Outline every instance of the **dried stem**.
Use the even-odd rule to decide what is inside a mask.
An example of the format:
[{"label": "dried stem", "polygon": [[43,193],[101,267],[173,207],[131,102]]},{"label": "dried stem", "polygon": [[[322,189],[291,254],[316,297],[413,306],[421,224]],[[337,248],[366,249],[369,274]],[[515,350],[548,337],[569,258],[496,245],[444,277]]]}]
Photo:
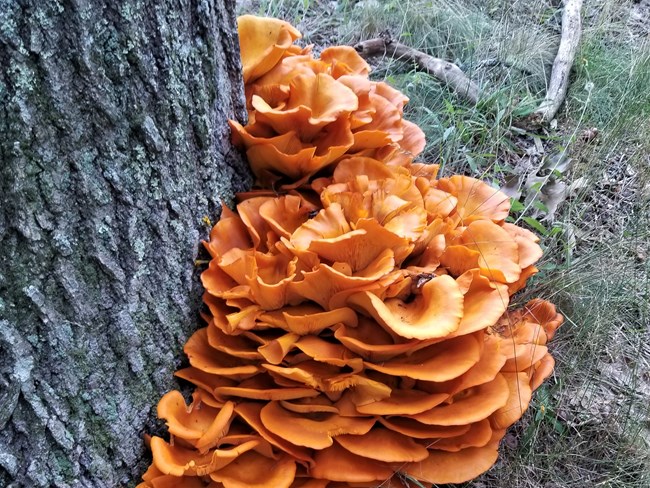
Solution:
[{"label": "dried stem", "polygon": [[554,118],[565,98],[569,82],[569,75],[575,58],[581,35],[581,16],[582,0],[565,0],[564,10],[562,20],[562,36],[552,70],[549,87],[545,99],[537,110],[536,115],[544,122],[548,122]]},{"label": "dried stem", "polygon": [[385,55],[397,59],[412,61],[422,70],[433,76],[450,87],[456,94],[475,104],[479,98],[479,87],[467,77],[459,67],[453,63],[434,57],[395,41],[387,36],[360,42],[354,46],[361,56],[368,57],[379,55]]}]

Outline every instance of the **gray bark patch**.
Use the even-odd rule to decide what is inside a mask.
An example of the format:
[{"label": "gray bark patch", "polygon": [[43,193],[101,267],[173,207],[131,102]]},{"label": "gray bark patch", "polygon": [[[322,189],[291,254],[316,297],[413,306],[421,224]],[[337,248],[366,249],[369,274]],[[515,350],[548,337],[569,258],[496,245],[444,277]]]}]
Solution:
[{"label": "gray bark patch", "polygon": [[19,2],[0,1],[3,20],[0,35],[0,243],[0,487],[102,487],[133,486],[150,462],[142,441],[145,427],[155,415],[155,405],[163,393],[177,386],[172,373],[183,360],[182,345],[198,326],[201,288],[195,263],[200,240],[208,235],[202,217],[217,218],[221,202],[230,202],[234,193],[251,185],[247,168],[230,145],[227,118],[245,119],[233,2],[127,0],[123,2],[35,0]]}]

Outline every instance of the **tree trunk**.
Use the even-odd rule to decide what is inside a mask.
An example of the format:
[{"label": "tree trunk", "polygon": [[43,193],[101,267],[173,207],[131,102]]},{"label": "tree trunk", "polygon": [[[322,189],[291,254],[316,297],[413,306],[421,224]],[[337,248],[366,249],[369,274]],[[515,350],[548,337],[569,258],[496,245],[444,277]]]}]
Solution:
[{"label": "tree trunk", "polygon": [[149,464],[143,442],[146,423],[154,420],[157,400],[174,385],[173,373],[184,359],[181,347],[197,326],[201,288],[195,263],[200,241],[209,231],[203,216],[216,217],[220,201],[249,184],[248,171],[230,145],[227,117],[245,118],[233,1],[227,0],[0,0],[0,398],[0,487],[102,487],[133,486]]}]

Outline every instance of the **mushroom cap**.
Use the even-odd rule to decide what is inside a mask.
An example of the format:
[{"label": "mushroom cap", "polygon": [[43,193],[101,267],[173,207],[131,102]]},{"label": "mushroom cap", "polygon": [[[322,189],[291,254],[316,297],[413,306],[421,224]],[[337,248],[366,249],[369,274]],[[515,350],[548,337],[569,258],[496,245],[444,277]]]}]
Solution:
[{"label": "mushroom cap", "polygon": [[256,440],[246,442],[228,449],[214,449],[202,454],[192,449],[187,449],[177,445],[173,446],[158,437],[152,437],[151,446],[153,461],[158,469],[163,473],[175,476],[201,476],[209,474],[226,466],[243,453],[254,448],[260,443]]},{"label": "mushroom cap", "polygon": [[501,371],[511,373],[523,371],[527,370],[540,361],[548,352],[548,348],[533,342],[522,344],[515,343],[506,340],[503,347],[504,351],[509,356]]},{"label": "mushroom cap", "polygon": [[218,266],[238,284],[244,292],[242,296],[266,310],[271,310],[280,308],[286,304],[298,300],[290,294],[289,285],[296,276],[298,258],[289,257],[279,253],[262,253],[252,249],[246,250],[234,248],[224,254],[218,262]]},{"label": "mushroom cap", "polygon": [[402,340],[396,335],[394,337],[374,320],[366,317],[361,317],[356,327],[351,327],[346,324],[341,325],[335,329],[334,337],[342,343],[347,348],[366,360],[375,363],[386,361],[405,353],[416,351],[431,344],[436,340],[423,341],[418,339]]},{"label": "mushroom cap", "polygon": [[280,403],[283,408],[292,412],[301,413],[316,413],[321,412],[339,414],[340,412],[338,408],[332,404],[332,402],[324,396],[319,394],[318,396],[300,399],[295,401],[281,401]]},{"label": "mushroom cap", "polygon": [[303,447],[298,446],[271,432],[261,420],[261,411],[264,405],[260,403],[248,402],[244,402],[236,404],[235,411],[241,419],[245,422],[266,441],[283,451],[289,454],[295,459],[304,463],[313,464],[312,456],[309,450]]},{"label": "mushroom cap", "polygon": [[502,224],[502,228],[511,235],[517,244],[519,257],[519,264],[522,269],[529,267],[536,263],[542,256],[543,252],[541,248],[538,244],[540,240],[538,236],[526,229],[507,222]]},{"label": "mushroom cap", "polygon": [[398,264],[406,258],[412,249],[407,239],[399,236],[383,227],[375,220],[365,219],[356,223],[358,228],[342,235],[327,239],[315,239],[310,242],[308,249],[327,262],[340,263],[346,263],[349,267],[352,274],[365,269],[388,250],[393,252],[394,264]]},{"label": "mushroom cap", "polygon": [[[440,259],[442,265],[451,267],[453,273],[461,274],[476,267],[480,268],[482,274],[492,281],[503,283],[511,283],[517,281],[522,273],[519,264],[519,258],[518,245],[510,235],[498,225],[488,220],[475,220],[469,224],[458,238],[443,254]],[[462,245],[466,250],[468,259],[464,263],[456,260],[453,264],[447,259],[451,248]]]},{"label": "mushroom cap", "polygon": [[209,392],[213,392],[215,388],[222,386],[233,386],[237,384],[235,380],[218,375],[209,373],[206,372],[194,367],[189,367],[177,371],[174,375],[187,381]]},{"label": "mushroom cap", "polygon": [[386,144],[376,145],[367,145],[363,142],[371,142],[374,138],[365,136],[363,134],[373,133],[377,136],[383,136],[388,138],[388,142],[397,142],[401,140],[403,136],[402,117],[401,111],[385,98],[371,91],[369,94],[369,100],[375,111],[374,117],[371,122],[358,128],[354,133],[355,138],[355,142],[350,151],[355,152],[368,148],[381,147]]},{"label": "mushroom cap", "polygon": [[487,219],[496,222],[502,222],[508,215],[510,208],[510,202],[507,195],[479,180],[470,177],[459,175],[455,175],[448,178],[440,179],[437,183],[437,188],[454,196],[457,200],[456,212],[464,227],[477,220]]},{"label": "mushroom cap", "polygon": [[481,274],[480,270],[473,269],[467,271],[457,278],[457,282],[464,296],[463,305],[463,314],[459,326],[453,335],[462,335],[472,333],[486,328],[496,323],[506,310],[509,303],[509,293],[506,285],[492,281]]},{"label": "mushroom cap", "polygon": [[453,452],[431,449],[429,451],[429,455],[425,460],[414,463],[408,463],[400,469],[418,480],[436,484],[461,483],[471,480],[489,469],[496,462],[498,455],[498,441],[493,441],[482,447],[472,447]]},{"label": "mushroom cap", "polygon": [[348,366],[356,370],[360,370],[363,366],[363,360],[353,352],[342,345],[332,343],[313,335],[308,335],[301,338],[296,344],[296,348],[315,360],[340,367],[344,367]]},{"label": "mushroom cap", "polygon": [[494,380],[501,370],[506,361],[506,357],[502,354],[501,349],[502,341],[491,335],[485,334],[481,356],[478,362],[465,373],[457,378],[446,382],[438,383],[434,383],[419,381],[417,386],[424,391],[435,393],[445,392],[452,396],[462,391]]},{"label": "mushroom cap", "polygon": [[334,204],[325,209],[320,210],[316,216],[308,220],[295,230],[291,238],[291,244],[296,248],[302,250],[308,250],[313,240],[325,240],[339,237],[346,234],[352,230],[340,205]]},{"label": "mushroom cap", "polygon": [[[329,70],[327,63],[314,59],[312,53],[306,48],[302,52],[283,57],[275,67],[264,75],[253,82],[245,85],[247,102],[251,99],[253,94],[264,95],[264,97],[269,103],[274,99],[269,97],[268,89],[284,93],[286,99],[289,93],[289,85],[294,76],[301,75],[309,75],[314,76],[319,73],[325,73]],[[252,107],[249,104],[249,111]]]},{"label": "mushroom cap", "polygon": [[463,296],[455,280],[449,276],[441,276],[427,282],[421,289],[421,295],[416,297],[412,302],[406,303],[399,299],[391,299],[384,301],[370,292],[363,292],[352,295],[348,299],[348,304],[373,317],[378,323],[402,337],[407,338],[426,339],[441,338],[455,331],[458,327],[463,315]]},{"label": "mushroom cap", "polygon": [[263,456],[255,451],[248,451],[223,468],[210,474],[212,480],[223,484],[224,488],[289,488],[295,479],[296,463],[289,455],[282,455],[275,459]]},{"label": "mushroom cap", "polygon": [[234,406],[233,402],[227,402],[220,408],[215,408],[203,403],[196,396],[192,404],[188,408],[181,393],[173,390],[163,396],[157,405],[158,418],[165,419],[170,433],[190,442],[202,453],[215,446],[219,440],[226,435],[234,414]]},{"label": "mushroom cap", "polygon": [[260,320],[268,323],[275,327],[300,335],[317,334],[323,330],[331,327],[337,324],[344,324],[350,327],[356,327],[358,320],[357,315],[351,308],[345,307],[336,308],[331,310],[326,310],[314,304],[307,303],[291,307],[284,307],[280,310],[267,312],[260,316]]},{"label": "mushroom cap", "polygon": [[346,380],[350,381],[352,376],[360,372],[362,368],[362,364],[356,363],[357,367],[350,372],[341,373],[341,368],[327,363],[310,360],[303,360],[294,365],[280,366],[265,364],[261,365],[274,377],[276,382],[280,383],[280,379],[286,379],[303,384],[321,391],[331,391],[331,383],[334,383]]},{"label": "mushroom cap", "polygon": [[260,367],[245,360],[239,358],[235,358],[229,355],[213,349],[209,344],[207,336],[207,329],[203,328],[194,333],[185,345],[184,350],[192,366],[206,373],[220,375],[237,380],[246,378],[254,375],[263,370]]},{"label": "mushroom cap", "polygon": [[364,435],[354,435],[346,434],[335,437],[336,442],[352,453],[368,459],[387,462],[416,462],[425,459],[428,455],[427,449],[408,437],[395,431],[389,430],[380,426],[372,429]]},{"label": "mushroom cap", "polygon": [[502,373],[502,376],[506,379],[509,390],[509,394],[506,404],[500,408],[490,417],[492,425],[495,430],[501,429],[505,429],[519,420],[526,410],[532,397],[532,391],[530,385],[530,379],[527,373]]},{"label": "mushroom cap", "polygon": [[461,436],[469,430],[471,424],[445,426],[435,425],[429,425],[421,423],[411,418],[401,417],[396,416],[387,418],[379,416],[378,421],[387,428],[413,438],[430,440],[433,439],[441,439]]},{"label": "mushroom cap", "polygon": [[364,435],[370,430],[375,422],[373,418],[347,417],[342,417],[336,414],[321,413],[311,414],[299,414],[283,408],[279,402],[270,402],[261,409],[261,420],[269,431],[295,445],[321,450],[332,445],[334,436],[346,434]]},{"label": "mushroom cap", "polygon": [[452,213],[457,206],[458,202],[457,198],[449,193],[434,187],[429,187],[426,193],[423,195],[425,207],[428,213],[430,218],[446,218]]},{"label": "mushroom cap", "polygon": [[253,136],[248,130],[235,121],[229,119],[229,124],[232,130],[233,144],[246,147],[246,153],[252,172],[258,177],[258,181],[262,184],[270,180],[268,172],[274,171],[282,175],[295,180],[310,176],[342,156],[353,144],[354,140],[350,127],[350,122],[348,118],[340,118],[324,127],[315,138],[308,143],[301,141],[296,132],[292,131],[270,138]]},{"label": "mushroom cap", "polygon": [[449,381],[460,376],[478,363],[481,357],[483,339],[481,333],[462,336],[440,342],[419,350],[403,358],[397,358],[377,364],[364,362],[366,368],[382,372],[393,376],[413,378],[419,380],[439,382]]},{"label": "mushroom cap", "polygon": [[445,401],[450,396],[445,393],[429,393],[417,390],[393,389],[391,392],[390,397],[369,403],[357,404],[356,410],[362,414],[382,416],[391,415],[396,415],[417,414],[429,410]]},{"label": "mushroom cap", "polygon": [[458,436],[454,437],[450,437],[428,441],[420,441],[427,442],[426,446],[432,449],[452,452],[456,452],[471,447],[482,447],[489,443],[493,436],[493,431],[489,420],[485,419],[469,425],[469,430]]},{"label": "mushroom cap", "polygon": [[296,385],[296,387],[288,387],[277,385],[269,376],[260,374],[243,381],[238,386],[224,386],[215,388],[214,393],[219,397],[233,397],[257,400],[268,400],[272,401],[283,400],[290,400],[318,396],[319,392],[311,388],[306,388]]},{"label": "mushroom cap", "polygon": [[409,417],[426,424],[444,426],[470,424],[484,419],[506,405],[511,395],[510,383],[503,374],[498,374],[493,381],[462,391],[453,397],[451,403],[435,407],[430,410]]},{"label": "mushroom cap", "polygon": [[207,329],[207,337],[209,345],[216,350],[235,357],[250,360],[257,360],[262,359],[262,355],[257,350],[258,344],[242,335],[233,335],[224,333],[222,329],[216,325],[214,320],[210,320]]},{"label": "mushroom cap", "polygon": [[538,268],[534,266],[529,266],[522,269],[521,274],[518,280],[512,283],[508,283],[508,290],[510,295],[513,295],[517,292],[524,288],[529,278],[530,278],[539,272]]},{"label": "mushroom cap", "polygon": [[353,273],[348,264],[338,262],[330,266],[326,264],[320,264],[312,271],[307,272],[302,271],[302,281],[294,281],[291,285],[291,292],[306,299],[314,301],[326,309],[347,308],[347,298],[364,290],[370,290],[379,294],[401,277],[401,272],[395,270],[395,264],[394,255],[392,249],[386,249],[376,256],[374,260],[365,268]]},{"label": "mushroom cap", "polygon": [[290,332],[282,335],[276,339],[270,341],[266,344],[260,347],[259,351],[266,361],[272,364],[280,364],[289,352],[300,338],[300,335],[295,333]]},{"label": "mushroom cap", "polygon": [[349,75],[359,75],[358,78],[367,77],[370,71],[370,67],[366,61],[361,57],[353,47],[349,46],[336,46],[325,48],[320,54],[320,60],[330,65],[330,71],[332,76],[337,79],[342,76]]},{"label": "mushroom cap", "polygon": [[222,211],[220,220],[214,225],[210,233],[210,240],[204,243],[206,248],[213,258],[219,258],[229,250],[234,247],[244,249],[250,248],[252,245],[251,238],[241,218],[226,206],[222,204]]},{"label": "mushroom cap", "polygon": [[316,478],[352,483],[361,482],[359,483],[379,481],[387,479],[391,477],[393,473],[392,469],[384,463],[366,458],[352,453],[338,444],[334,444],[329,447],[319,450],[314,453],[314,465],[310,470],[310,475]]},{"label": "mushroom cap", "polygon": [[301,33],[288,23],[277,19],[256,17],[251,15],[244,15],[237,18],[241,56],[242,60],[244,83],[248,83],[268,72],[275,66],[296,39],[301,37]]},{"label": "mushroom cap", "polygon": [[531,390],[535,390],[541,385],[544,380],[552,374],[555,364],[555,359],[548,353],[532,368],[533,370],[530,380],[530,386]]},{"label": "mushroom cap", "polygon": [[546,333],[546,339],[548,340],[552,339],[557,329],[564,321],[564,317],[557,312],[555,305],[547,301],[538,299],[534,299],[526,304],[524,318],[540,324]]},{"label": "mushroom cap", "polygon": [[376,94],[382,97],[388,101],[396,108],[401,112],[402,112],[405,105],[409,102],[409,98],[405,94],[394,88],[387,83],[383,82],[376,82],[374,85],[374,90]]},{"label": "mushroom cap", "polygon": [[297,229],[309,219],[309,214],[320,209],[318,207],[300,195],[286,195],[284,196],[270,199],[264,202],[259,208],[259,215],[276,234],[280,237],[289,238],[293,233]]},{"label": "mushroom cap", "polygon": [[[263,252],[268,252],[278,240],[278,237],[270,226],[268,221],[262,215],[260,210],[262,206],[275,200],[272,196],[266,195],[260,195],[247,198],[239,203],[237,206],[238,213],[249,234],[253,244],[253,249]],[[244,246],[240,248],[246,249]]]},{"label": "mushroom cap", "polygon": [[276,133],[280,134],[295,131],[302,142],[311,142],[316,135],[320,133],[327,124],[334,122],[341,117],[348,118],[349,114],[358,108],[358,100],[353,91],[327,74],[319,73],[314,76],[306,75],[299,75],[292,78],[289,87],[289,98],[279,107],[272,107],[264,99],[254,94],[252,98],[252,105],[256,111],[255,120],[269,125]]},{"label": "mushroom cap", "polygon": [[426,145],[425,134],[419,126],[407,120],[402,119],[403,136],[399,143],[402,150],[406,151],[410,157],[415,157],[423,151]]}]

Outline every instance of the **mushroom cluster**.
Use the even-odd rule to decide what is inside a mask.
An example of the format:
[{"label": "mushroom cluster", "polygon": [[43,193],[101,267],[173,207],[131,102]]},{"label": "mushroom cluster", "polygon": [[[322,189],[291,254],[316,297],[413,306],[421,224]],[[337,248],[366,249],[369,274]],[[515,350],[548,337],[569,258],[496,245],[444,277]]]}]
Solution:
[{"label": "mushroom cluster", "polygon": [[356,155],[376,158],[390,164],[405,160],[405,155],[415,156],[423,150],[425,143],[424,135],[419,127],[403,119],[403,107],[409,99],[386,83],[369,81],[368,76],[370,68],[351,46],[340,46],[323,49],[318,60],[314,58],[309,47],[301,49],[292,44],[301,34],[285,21],[246,15],[238,19],[246,96],[249,120],[245,127],[231,120],[234,142],[244,148],[250,165],[260,184],[268,187],[280,178],[288,178],[295,187],[324,168],[334,166],[342,157]]},{"label": "mushroom cluster", "polygon": [[190,406],[177,390],[164,395],[158,404],[158,416],[166,421],[171,439],[151,438],[153,462],[140,487],[287,487],[399,486],[406,475],[422,485],[463,482],[480,475],[495,463],[499,443],[508,428],[524,414],[533,392],[552,371],[555,362],[545,346],[563,320],[551,303],[535,299],[519,310],[509,310],[510,296],[524,287],[542,253],[535,234],[507,222],[509,198],[477,179],[459,175],[437,179],[437,166],[412,161],[423,147],[422,131],[401,118],[406,98],[388,85],[368,81],[368,65],[349,47],[328,48],[318,58],[292,44],[301,34],[284,21],[244,16],[238,20],[250,121],[245,127],[232,121],[235,142],[245,148],[261,189],[240,195],[236,213],[225,207],[205,246],[213,259],[202,276],[207,327],[197,331],[184,346],[191,366],[175,374],[196,386]]}]

